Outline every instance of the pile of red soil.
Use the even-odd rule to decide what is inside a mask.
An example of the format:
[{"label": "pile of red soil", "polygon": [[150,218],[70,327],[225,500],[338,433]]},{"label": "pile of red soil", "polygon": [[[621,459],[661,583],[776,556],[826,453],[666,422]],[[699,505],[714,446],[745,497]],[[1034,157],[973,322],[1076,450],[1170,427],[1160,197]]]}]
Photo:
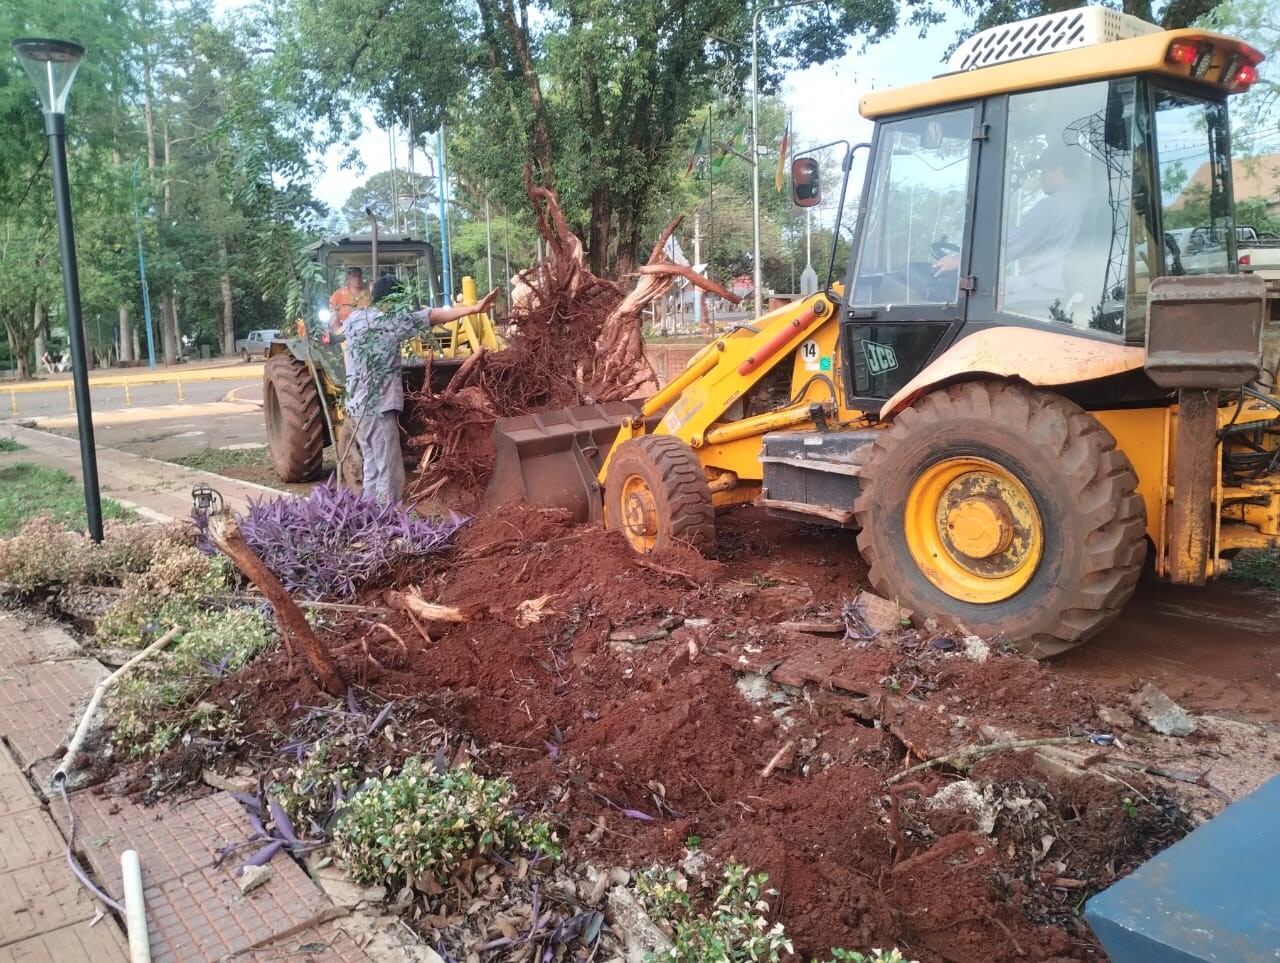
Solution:
[{"label": "pile of red soil", "polygon": [[[975,767],[970,778],[995,812],[991,836],[978,832],[975,814],[929,803],[936,791],[959,777],[931,770],[891,787],[884,779],[919,761],[909,747],[929,755],[978,741],[983,724],[1027,738],[1088,731],[1096,702],[1119,701],[1118,692],[1082,691],[1045,666],[1005,653],[977,663],[940,650],[923,637],[861,645],[789,633],[775,619],[836,613],[864,573],[846,534],[774,524],[752,510],[722,518],[719,559],[678,552],[637,560],[615,533],[570,525],[562,514],[526,509],[488,515],[467,526],[454,553],[421,588],[427,598],[464,609],[468,622],[431,627],[436,639],[427,646],[407,619],[387,618],[409,650],[355,617],[326,630],[346,675],[380,698],[405,702],[487,747],[483,763],[510,775],[528,797],[549,800],[574,852],[598,865],[681,861],[693,835],[714,860],[734,859],[766,872],[781,894],[774,909],[803,957],[826,955],[831,947],[900,946],[912,959],[959,961],[1102,959],[1077,909],[1086,895],[1109,884],[1186,830],[1176,809],[1142,783],[1132,783],[1154,802],[1134,813],[1123,804],[1124,789],[1091,775],[1061,783],[1037,771],[1033,753],[999,755]],[[213,696],[248,714],[246,731],[271,732],[319,698],[309,680],[277,654],[223,684]],[[786,690],[761,675],[809,646],[815,659],[837,656],[839,684]]]}]

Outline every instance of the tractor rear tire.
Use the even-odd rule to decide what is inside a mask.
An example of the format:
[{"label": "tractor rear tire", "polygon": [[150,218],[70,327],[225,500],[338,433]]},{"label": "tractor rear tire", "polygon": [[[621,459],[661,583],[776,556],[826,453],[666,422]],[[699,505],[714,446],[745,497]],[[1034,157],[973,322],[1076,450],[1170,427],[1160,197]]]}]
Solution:
[{"label": "tractor rear tire", "polygon": [[715,514],[710,491],[700,462],[690,445],[670,435],[651,435],[624,441],[610,460],[605,492],[605,527],[619,530],[636,552],[660,551],[678,544],[688,545],[704,553],[710,553],[715,547]]},{"label": "tractor rear tire", "polygon": [[269,446],[276,473],[282,482],[293,483],[312,481],[320,475],[325,444],[325,425],[320,394],[308,366],[290,355],[284,354],[270,358],[264,369],[264,415]]},{"label": "tractor rear tire", "polygon": [[859,550],[870,568],[869,579],[875,590],[921,616],[932,616],[982,636],[1011,642],[1033,657],[1048,658],[1080,645],[1114,618],[1134,591],[1146,557],[1145,510],[1132,466],[1103,425],[1073,402],[1051,393],[1004,382],[970,382],[931,392],[898,414],[876,442],[861,476],[862,490],[854,505]]}]

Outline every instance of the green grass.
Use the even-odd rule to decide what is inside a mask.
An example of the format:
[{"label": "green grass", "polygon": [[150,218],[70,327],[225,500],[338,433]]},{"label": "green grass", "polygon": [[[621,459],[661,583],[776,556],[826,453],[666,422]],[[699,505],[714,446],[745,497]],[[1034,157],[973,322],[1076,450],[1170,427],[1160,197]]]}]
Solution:
[{"label": "green grass", "polygon": [[270,466],[270,452],[265,448],[230,450],[214,448],[208,448],[170,459],[174,463],[198,470],[224,474],[225,470],[246,467]]},{"label": "green grass", "polygon": [[[41,513],[49,513],[58,521],[73,527],[82,528],[86,526],[83,488],[77,480],[65,472],[24,462],[0,469],[0,537],[6,537],[16,533],[30,519]],[[132,517],[132,513],[113,500],[104,498],[102,502],[103,519],[124,519]]]},{"label": "green grass", "polygon": [[1231,576],[1243,582],[1275,591],[1280,589],[1280,552],[1272,550],[1260,550],[1256,551],[1241,552],[1233,561],[1230,572]]},{"label": "green grass", "polygon": [[16,452],[26,450],[26,447],[12,438],[7,436],[0,436],[0,453]]}]

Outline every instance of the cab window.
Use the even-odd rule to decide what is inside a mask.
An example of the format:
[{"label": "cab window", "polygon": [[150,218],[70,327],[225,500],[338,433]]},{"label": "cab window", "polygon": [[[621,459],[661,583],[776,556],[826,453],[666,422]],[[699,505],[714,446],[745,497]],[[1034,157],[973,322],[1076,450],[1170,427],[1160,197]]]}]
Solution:
[{"label": "cab window", "polygon": [[999,279],[999,309],[1032,319],[1117,334],[1123,333],[1129,278],[1134,126],[1136,81],[1129,79],[1013,95],[1009,98]]},{"label": "cab window", "polygon": [[887,123],[880,129],[873,163],[867,214],[854,286],[854,305],[944,304],[957,302],[975,121],[972,107]]},{"label": "cab window", "polygon": [[1234,234],[1231,213],[1230,158],[1228,146],[1226,105],[1158,88],[1154,92],[1155,137],[1165,244],[1165,273],[1190,275],[1230,272],[1234,264]]}]

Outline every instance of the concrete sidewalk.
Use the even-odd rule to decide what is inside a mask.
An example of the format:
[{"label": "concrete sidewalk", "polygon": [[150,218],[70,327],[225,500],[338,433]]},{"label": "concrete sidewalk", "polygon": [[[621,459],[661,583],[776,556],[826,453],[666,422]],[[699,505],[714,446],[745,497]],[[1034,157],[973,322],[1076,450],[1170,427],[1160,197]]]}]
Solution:
[{"label": "concrete sidewalk", "polygon": [[66,860],[71,831],[68,806],[76,821],[74,851],[100,887],[118,901],[122,896],[119,856],[128,848],[139,852],[152,958],[158,963],[239,959],[257,961],[297,959],[372,963],[348,930],[344,907],[335,905],[299,864],[283,852],[270,862],[271,878],[247,894],[235,882],[239,859],[216,864],[215,853],[223,844],[247,841],[253,832],[244,809],[226,791],[144,809],[127,798],[99,795],[91,788],[72,793],[67,804],[57,795],[45,805],[35,787],[43,792],[94,686],[107,672],[56,625],[31,625],[0,613],[0,960],[112,963],[129,959],[119,919],[109,913],[99,919],[99,906],[74,876]]},{"label": "concrete sidewalk", "polygon": [[[280,490],[100,446],[97,450],[98,472],[102,496],[111,498],[148,519],[160,521],[189,517],[192,509],[191,491],[195,485],[204,484],[217,489],[230,509],[242,513],[247,510],[250,499],[276,498],[286,494]],[[0,455],[0,464],[28,462],[64,470],[79,480],[81,476],[79,440],[33,429],[11,425],[0,427],[0,432],[25,446],[26,450]]]}]

